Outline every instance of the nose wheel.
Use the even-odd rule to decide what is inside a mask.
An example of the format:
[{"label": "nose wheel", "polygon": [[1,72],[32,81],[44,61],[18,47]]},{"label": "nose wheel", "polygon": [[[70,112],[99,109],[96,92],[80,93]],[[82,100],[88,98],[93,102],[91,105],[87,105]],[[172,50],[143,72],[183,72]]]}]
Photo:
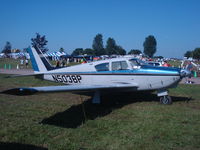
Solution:
[{"label": "nose wheel", "polygon": [[161,96],[160,99],[160,103],[163,104],[169,105],[172,104],[172,100],[170,96],[166,95],[165,96]]}]

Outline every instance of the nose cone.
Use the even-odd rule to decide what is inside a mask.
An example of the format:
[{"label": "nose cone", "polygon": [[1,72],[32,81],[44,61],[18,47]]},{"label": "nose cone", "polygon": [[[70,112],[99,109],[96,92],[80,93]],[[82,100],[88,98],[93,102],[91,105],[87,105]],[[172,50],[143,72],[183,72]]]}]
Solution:
[{"label": "nose cone", "polygon": [[191,71],[184,69],[183,68],[180,72],[180,74],[182,78],[186,77],[191,76]]}]

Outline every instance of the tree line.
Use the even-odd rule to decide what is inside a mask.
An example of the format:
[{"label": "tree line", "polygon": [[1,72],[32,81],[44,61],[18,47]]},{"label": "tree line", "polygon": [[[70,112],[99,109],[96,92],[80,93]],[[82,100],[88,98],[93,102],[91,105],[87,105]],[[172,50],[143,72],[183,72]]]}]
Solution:
[{"label": "tree line", "polygon": [[115,55],[113,54],[120,55],[125,55],[126,53],[126,52],[121,46],[117,45],[115,40],[114,39],[109,37],[106,43],[106,45],[104,48],[103,42],[103,38],[102,34],[97,34],[94,38],[92,45],[92,49],[90,48],[88,48],[84,50],[82,48],[78,48],[73,51],[72,54],[73,55],[82,55],[84,54],[96,56],[105,55]]},{"label": "tree line", "polygon": [[187,52],[183,55],[188,58],[192,58],[200,60],[200,48],[194,48],[196,49],[189,51],[185,51]]},{"label": "tree line", "polygon": [[[114,38],[109,37],[106,42],[106,43],[105,47],[103,43],[103,38],[102,34],[97,34],[94,38],[92,45],[92,49],[90,48],[85,49],[81,48],[79,48],[75,49],[72,53],[72,55],[84,55],[84,54],[96,56],[105,55],[119,55],[134,54],[139,55],[137,54],[142,54],[142,51],[137,49],[132,49],[127,53],[125,49],[122,46],[118,45],[114,39]],[[145,40],[143,44],[144,48],[144,54],[149,57],[153,57],[153,56],[156,52],[156,48],[157,44],[156,40],[154,36],[150,35]]]},{"label": "tree line", "polygon": [[[114,38],[109,37],[106,42],[106,43],[105,47],[103,43],[103,38],[102,34],[97,34],[94,38],[92,44],[92,48],[85,48],[87,49],[80,48],[76,48],[72,53],[72,55],[76,56],[77,55],[83,55],[85,54],[94,56],[107,55],[117,55],[136,54],[142,54],[142,51],[138,49],[132,49],[127,53],[125,49],[122,46],[118,45],[114,39]],[[143,54],[149,57],[153,57],[157,50],[156,45],[157,47],[157,43],[155,38],[153,35],[149,35],[149,36],[145,38],[145,40],[143,44],[144,49]],[[48,41],[47,41],[45,36],[46,35],[42,36],[38,33],[36,33],[36,37],[31,39],[31,44],[34,48],[36,46],[41,49],[43,53],[46,53],[48,50],[47,45]],[[12,47],[10,42],[6,42],[6,44],[2,52],[6,54],[11,53],[11,47]],[[59,51],[62,52],[64,52],[64,48],[61,47]],[[26,51],[26,48],[24,48],[24,51]]]}]

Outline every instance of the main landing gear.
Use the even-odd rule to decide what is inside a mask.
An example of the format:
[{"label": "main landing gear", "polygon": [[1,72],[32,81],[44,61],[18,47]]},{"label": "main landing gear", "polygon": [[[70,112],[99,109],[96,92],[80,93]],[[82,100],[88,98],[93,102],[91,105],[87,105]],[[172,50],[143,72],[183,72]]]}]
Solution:
[{"label": "main landing gear", "polygon": [[157,94],[160,98],[160,103],[163,104],[169,105],[172,104],[172,100],[170,96],[169,96],[167,91],[165,90],[159,90]]}]

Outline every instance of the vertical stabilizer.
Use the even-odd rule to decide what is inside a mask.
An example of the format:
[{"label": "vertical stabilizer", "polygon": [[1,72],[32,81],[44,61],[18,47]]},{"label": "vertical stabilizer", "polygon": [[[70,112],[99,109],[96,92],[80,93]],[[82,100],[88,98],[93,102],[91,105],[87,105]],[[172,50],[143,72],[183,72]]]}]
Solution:
[{"label": "vertical stabilizer", "polygon": [[33,69],[35,73],[42,72],[44,72],[55,69],[55,68],[51,66],[51,65],[42,52],[39,48],[35,47],[36,48],[32,47],[29,47],[28,49],[28,53],[29,53]]}]

